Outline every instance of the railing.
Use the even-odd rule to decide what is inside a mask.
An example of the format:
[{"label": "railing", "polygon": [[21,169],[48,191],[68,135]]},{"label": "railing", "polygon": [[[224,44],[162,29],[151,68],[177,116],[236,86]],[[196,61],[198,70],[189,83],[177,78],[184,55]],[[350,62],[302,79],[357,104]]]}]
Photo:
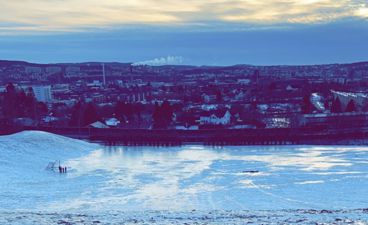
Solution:
[{"label": "railing", "polygon": [[76,138],[104,142],[112,144],[119,142],[125,144],[145,144],[158,143],[178,145],[182,144],[193,143],[224,145],[231,144],[238,145],[261,144],[259,145],[270,144],[298,144],[311,143],[332,144],[337,143],[341,140],[365,140],[368,133],[368,127],[345,128],[341,129],[313,128],[284,128],[262,129],[245,129],[233,130],[223,129],[191,130],[175,130],[157,129],[153,130],[143,129],[130,129],[108,128],[104,129],[92,128],[79,128],[65,127],[61,128],[49,127],[25,127],[24,130],[39,130]]}]

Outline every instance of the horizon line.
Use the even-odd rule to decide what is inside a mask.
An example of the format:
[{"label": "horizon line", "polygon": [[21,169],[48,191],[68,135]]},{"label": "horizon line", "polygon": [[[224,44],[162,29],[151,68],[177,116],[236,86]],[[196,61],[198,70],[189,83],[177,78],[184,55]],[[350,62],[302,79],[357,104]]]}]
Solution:
[{"label": "horizon line", "polygon": [[104,64],[114,63],[123,64],[132,64],[130,65],[134,67],[145,66],[152,67],[175,66],[180,66],[203,67],[223,67],[246,66],[263,67],[282,66],[291,66],[289,67],[296,66],[294,67],[301,66],[314,66],[337,65],[347,65],[364,63],[368,63],[368,59],[366,60],[361,61],[339,62],[323,63],[319,64],[314,63],[308,64],[309,63],[303,64],[254,64],[238,63],[223,65],[217,64],[219,65],[213,65],[205,64],[201,65],[187,64],[168,64],[158,65],[140,64],[134,65],[136,62],[111,61],[88,61],[66,62],[51,62],[45,63],[32,61],[12,59],[0,59],[0,63],[3,62],[25,63],[29,64],[40,65],[51,65],[74,64],[85,64],[92,63],[99,64],[97,63]]}]

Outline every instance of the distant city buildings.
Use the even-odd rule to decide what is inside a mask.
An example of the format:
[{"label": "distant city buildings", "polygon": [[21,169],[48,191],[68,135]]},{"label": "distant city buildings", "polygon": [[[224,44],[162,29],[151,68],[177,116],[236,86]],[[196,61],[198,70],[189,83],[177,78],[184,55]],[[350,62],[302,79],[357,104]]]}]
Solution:
[{"label": "distant city buildings", "polygon": [[[0,61],[0,110],[4,111],[8,103],[4,100],[7,85],[13,82],[18,92],[24,91],[27,97],[31,87],[36,100],[47,104],[29,107],[18,111],[20,119],[31,113],[41,119],[40,125],[77,126],[83,123],[83,117],[93,114],[84,126],[126,128],[153,128],[153,115],[160,105],[166,102],[166,113],[173,112],[170,123],[159,121],[168,127],[180,129],[210,129],[218,127],[229,129],[258,128],[277,128],[321,126],[335,120],[364,120],[365,117],[357,114],[368,112],[368,63],[301,66],[257,66],[241,65],[225,67],[165,66],[136,66],[126,63],[109,63],[43,64],[12,63]],[[7,112],[0,112],[0,117],[6,117]],[[25,122],[30,120],[18,119],[18,123]]]}]

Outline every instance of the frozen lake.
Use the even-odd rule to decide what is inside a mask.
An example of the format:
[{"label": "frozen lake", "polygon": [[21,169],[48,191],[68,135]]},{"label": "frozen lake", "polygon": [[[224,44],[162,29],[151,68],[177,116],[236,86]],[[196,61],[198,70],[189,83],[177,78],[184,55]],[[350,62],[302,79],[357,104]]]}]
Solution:
[{"label": "frozen lake", "polygon": [[[362,209],[368,207],[368,146],[264,146],[227,147],[215,148],[207,146],[155,147],[106,147],[41,132],[23,132],[15,135],[0,137],[0,211],[5,212],[17,211],[21,212],[96,213],[116,211],[133,212],[163,211],[178,212],[196,211],[209,212],[225,210],[238,211],[283,210],[311,209],[316,210],[343,210]],[[48,163],[60,159],[61,164],[69,167],[69,172],[65,174],[44,170]]]}]

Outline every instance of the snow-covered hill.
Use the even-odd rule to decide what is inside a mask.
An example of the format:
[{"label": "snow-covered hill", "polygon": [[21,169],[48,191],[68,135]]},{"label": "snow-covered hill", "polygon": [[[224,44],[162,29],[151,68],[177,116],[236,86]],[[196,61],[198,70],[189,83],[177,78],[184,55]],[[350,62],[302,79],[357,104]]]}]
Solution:
[{"label": "snow-covered hill", "polygon": [[95,149],[97,146],[86,142],[40,131],[24,131],[16,134],[4,136],[0,136],[0,162],[1,164],[0,169],[2,176],[10,175],[15,172],[27,175],[31,174],[34,172],[42,172],[49,162],[57,160],[63,161],[72,157],[77,157],[86,154],[86,150]]},{"label": "snow-covered hill", "polygon": [[51,162],[60,161],[62,165],[70,158],[80,157],[97,148],[97,145],[57,135],[39,131],[26,131],[5,136],[0,136],[0,210],[28,209],[34,207],[40,203],[36,200],[41,200],[46,201],[51,200],[58,190],[57,186],[67,188],[64,184],[63,179],[58,173],[46,170],[47,165]]}]

